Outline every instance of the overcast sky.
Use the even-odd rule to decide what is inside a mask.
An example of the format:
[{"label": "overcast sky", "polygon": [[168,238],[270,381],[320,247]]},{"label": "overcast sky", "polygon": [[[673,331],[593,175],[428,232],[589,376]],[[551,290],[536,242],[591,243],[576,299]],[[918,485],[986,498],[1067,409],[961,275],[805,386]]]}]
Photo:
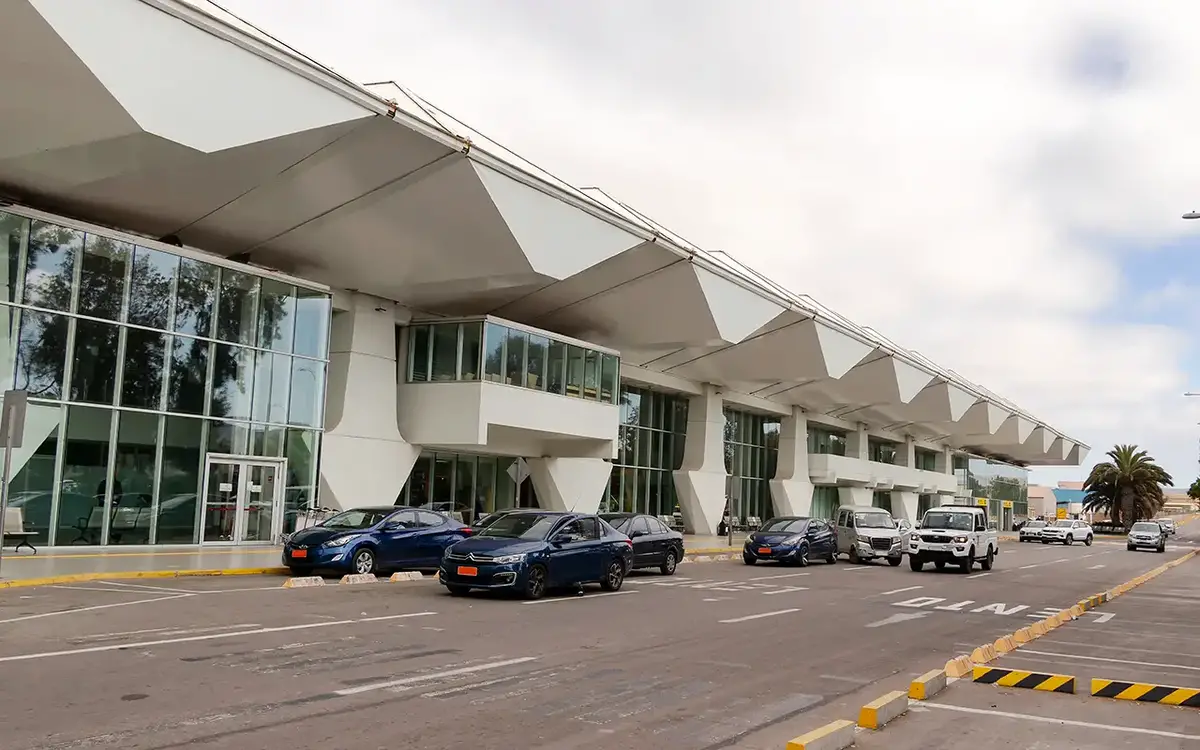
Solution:
[{"label": "overcast sky", "polygon": [[1200,389],[1196,301],[1200,275],[1200,223],[1183,223],[1179,214],[1200,205],[1200,3],[1175,1],[747,0],[218,0],[221,4],[355,81],[395,80],[572,184],[602,187],[708,250],[725,250],[777,280],[990,388],[1094,448],[1085,468],[1038,472],[1040,481],[1078,478],[1117,441],[1146,447],[1185,486],[1196,477],[1200,406],[1180,396],[1190,386]]}]

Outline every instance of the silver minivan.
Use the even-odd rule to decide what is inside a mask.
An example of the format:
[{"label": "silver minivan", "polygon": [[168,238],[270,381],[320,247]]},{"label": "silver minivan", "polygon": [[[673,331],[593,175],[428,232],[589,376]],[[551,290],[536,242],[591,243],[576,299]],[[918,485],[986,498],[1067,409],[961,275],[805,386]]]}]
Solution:
[{"label": "silver minivan", "polygon": [[837,553],[847,555],[852,563],[864,562],[884,557],[891,566],[899,566],[903,559],[903,550],[900,533],[889,512],[879,507],[844,506],[839,508],[835,516],[835,526],[837,534]]}]

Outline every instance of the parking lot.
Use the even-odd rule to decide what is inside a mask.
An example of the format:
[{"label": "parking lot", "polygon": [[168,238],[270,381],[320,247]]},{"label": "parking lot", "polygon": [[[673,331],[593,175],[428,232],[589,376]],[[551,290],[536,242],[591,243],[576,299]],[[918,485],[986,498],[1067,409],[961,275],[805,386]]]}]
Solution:
[{"label": "parking lot", "polygon": [[[86,747],[175,748],[202,742],[210,748],[289,748],[342,742],[351,730],[356,747],[394,743],[399,733],[415,747],[456,747],[488,738],[488,748],[617,748],[665,746],[775,750],[808,726],[856,715],[859,705],[960,653],[1182,554],[1186,544],[1175,545],[1166,555],[1128,553],[1119,545],[1099,542],[1090,548],[1005,544],[994,571],[967,575],[874,565],[747,566],[731,561],[685,564],[674,578],[635,573],[616,594],[562,595],[530,603],[487,594],[452,599],[433,581],[286,589],[269,577],[94,582],[0,592],[0,664],[20,690],[6,689],[5,749]],[[1070,640],[1119,644],[1161,619],[1166,605],[1147,600],[1154,617],[1138,610],[1134,593],[1054,635],[1063,638],[1073,626],[1090,633]],[[69,696],[48,737],[43,706],[60,704]],[[1180,626],[1176,651],[1200,652],[1185,641],[1192,631]],[[1057,652],[1045,638],[1037,648]]]}]

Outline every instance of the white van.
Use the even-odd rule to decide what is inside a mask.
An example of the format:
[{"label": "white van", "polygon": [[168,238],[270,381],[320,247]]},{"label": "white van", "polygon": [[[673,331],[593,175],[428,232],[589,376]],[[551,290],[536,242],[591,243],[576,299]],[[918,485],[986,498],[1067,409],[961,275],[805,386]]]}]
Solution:
[{"label": "white van", "polygon": [[885,557],[891,566],[899,566],[903,559],[903,550],[900,533],[889,512],[883,508],[873,507],[844,506],[839,508],[835,516],[835,526],[837,533],[837,552],[847,554],[853,564]]}]

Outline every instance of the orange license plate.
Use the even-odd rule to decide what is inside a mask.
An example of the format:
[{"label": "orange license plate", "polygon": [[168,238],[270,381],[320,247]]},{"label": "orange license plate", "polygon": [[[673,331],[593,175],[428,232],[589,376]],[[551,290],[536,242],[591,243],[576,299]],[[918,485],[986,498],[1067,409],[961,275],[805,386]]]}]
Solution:
[{"label": "orange license plate", "polygon": [[772,550],[771,549],[770,547],[762,547],[758,548],[758,553],[761,554],[770,554]]},{"label": "orange license plate", "polygon": [[308,550],[306,549],[295,549],[291,551],[291,557],[296,558],[306,558]]},{"label": "orange license plate", "polygon": [[472,577],[479,575],[476,567],[466,566],[458,566],[457,570],[457,574],[461,576]]}]

